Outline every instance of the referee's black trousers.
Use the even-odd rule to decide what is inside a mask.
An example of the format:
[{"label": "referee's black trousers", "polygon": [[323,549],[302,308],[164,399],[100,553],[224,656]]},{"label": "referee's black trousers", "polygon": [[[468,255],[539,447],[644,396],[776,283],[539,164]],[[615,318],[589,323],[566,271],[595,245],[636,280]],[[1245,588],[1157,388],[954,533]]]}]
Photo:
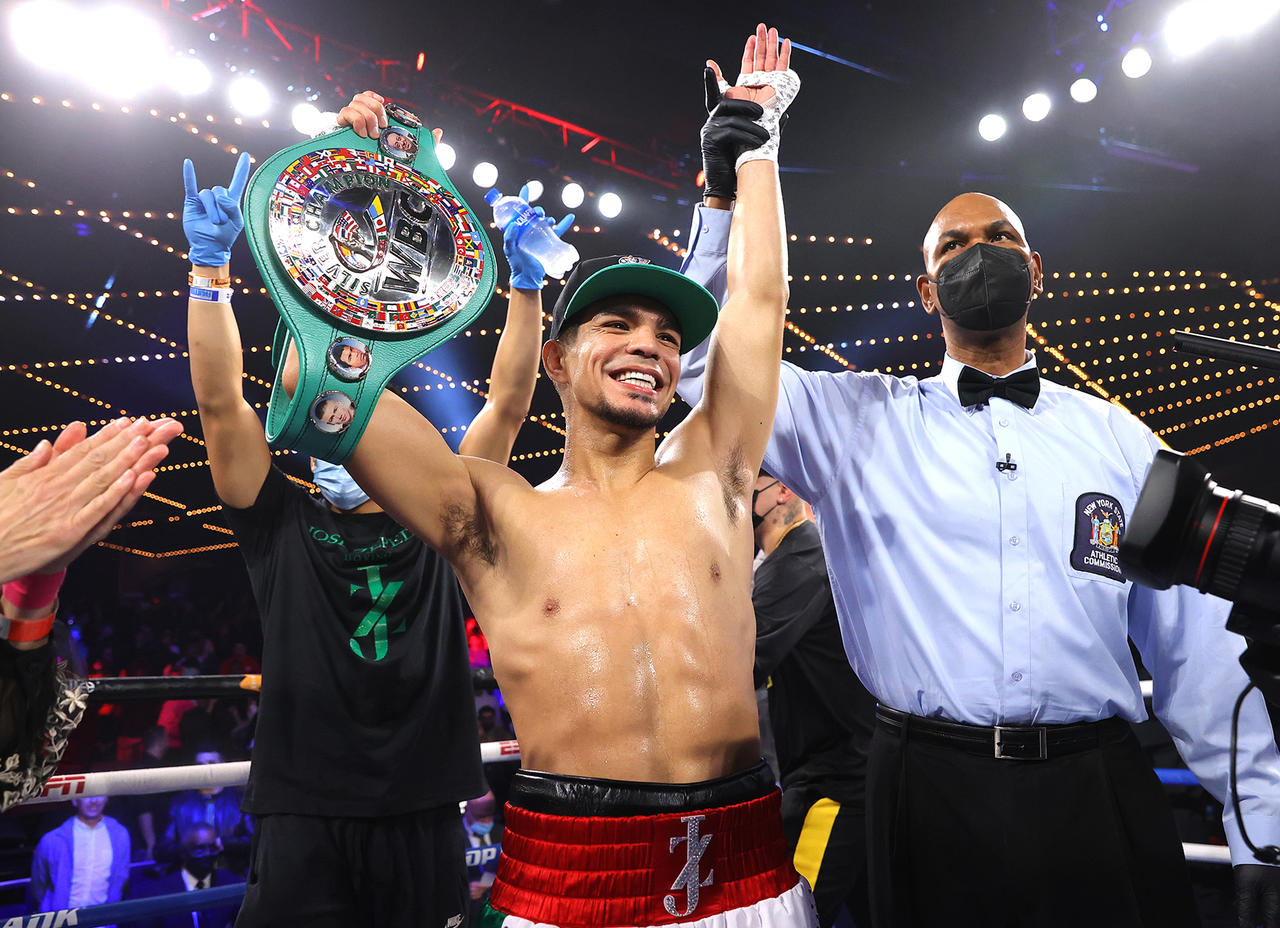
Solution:
[{"label": "referee's black trousers", "polygon": [[1200,925],[1183,854],[1163,790],[1127,723],[1102,723],[1098,746],[1043,760],[995,759],[912,736],[909,721],[902,729],[879,722],[872,740],[867,781],[867,810],[872,917],[875,928],[934,928],[938,926],[982,926],[986,928],[1179,928]]}]

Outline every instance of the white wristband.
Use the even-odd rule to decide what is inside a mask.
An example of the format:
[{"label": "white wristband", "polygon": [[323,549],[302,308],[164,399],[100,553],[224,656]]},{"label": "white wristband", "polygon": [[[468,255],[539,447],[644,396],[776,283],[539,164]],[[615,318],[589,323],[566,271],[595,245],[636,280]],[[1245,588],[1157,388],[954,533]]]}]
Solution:
[{"label": "white wristband", "polygon": [[230,287],[203,287],[191,286],[189,293],[191,300],[231,304],[233,291]]},{"label": "white wristband", "polygon": [[759,147],[745,151],[738,157],[735,168],[739,170],[744,163],[754,160],[768,160],[777,162],[780,139],[780,125],[782,116],[797,94],[801,83],[799,76],[794,70],[789,69],[785,71],[758,71],[741,74],[737,82],[738,86],[771,86],[774,90],[774,97],[768,104],[763,106],[763,115],[754,121],[769,133],[769,139]]}]

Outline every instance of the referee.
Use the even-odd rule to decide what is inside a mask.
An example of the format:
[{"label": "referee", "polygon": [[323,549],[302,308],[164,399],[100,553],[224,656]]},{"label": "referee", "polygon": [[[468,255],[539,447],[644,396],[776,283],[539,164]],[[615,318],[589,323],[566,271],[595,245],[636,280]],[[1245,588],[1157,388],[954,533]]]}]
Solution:
[{"label": "referee", "polygon": [[812,887],[822,928],[832,925],[843,904],[861,927],[870,925],[864,808],[864,784],[868,748],[874,725],[874,699],[860,683],[845,656],[819,534],[808,505],[774,477],[762,472],[756,483],[752,511],[756,542],[765,556],[755,574],[752,599],[757,623],[755,686],[767,685],[769,710],[781,775],[783,821],[796,868]]}]

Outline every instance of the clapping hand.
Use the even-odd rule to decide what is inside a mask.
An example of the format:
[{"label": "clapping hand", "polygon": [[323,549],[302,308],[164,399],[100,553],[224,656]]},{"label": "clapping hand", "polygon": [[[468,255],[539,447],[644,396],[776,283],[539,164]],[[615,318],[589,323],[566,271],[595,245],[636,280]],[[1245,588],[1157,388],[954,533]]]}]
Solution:
[{"label": "clapping hand", "polygon": [[138,501],[154,478],[154,469],[167,453],[167,444],[182,432],[181,424],[172,419],[136,420],[118,419],[89,437],[84,422],[71,423],[52,444],[42,440],[29,455],[0,472],[0,580],[6,581],[35,572],[51,574],[63,568],[81,552],[104,537],[126,512]]}]

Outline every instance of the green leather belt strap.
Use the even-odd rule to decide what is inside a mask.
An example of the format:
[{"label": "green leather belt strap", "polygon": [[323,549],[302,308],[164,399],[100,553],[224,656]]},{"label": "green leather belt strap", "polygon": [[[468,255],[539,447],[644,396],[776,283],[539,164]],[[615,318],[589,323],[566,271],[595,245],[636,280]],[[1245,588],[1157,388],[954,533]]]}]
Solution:
[{"label": "green leather belt strap", "polygon": [[[348,127],[287,148],[263,162],[248,183],[246,221],[248,244],[281,318],[273,348],[277,369],[267,420],[268,442],[335,463],[344,463],[358,443],[381,392],[396,373],[475,320],[494,292],[495,270],[483,220],[469,208],[438,163],[433,137],[413,114],[394,104],[387,107],[393,122],[377,139],[363,139]],[[299,360],[298,386],[291,400],[282,389],[282,373],[290,343],[296,346]]]}]

